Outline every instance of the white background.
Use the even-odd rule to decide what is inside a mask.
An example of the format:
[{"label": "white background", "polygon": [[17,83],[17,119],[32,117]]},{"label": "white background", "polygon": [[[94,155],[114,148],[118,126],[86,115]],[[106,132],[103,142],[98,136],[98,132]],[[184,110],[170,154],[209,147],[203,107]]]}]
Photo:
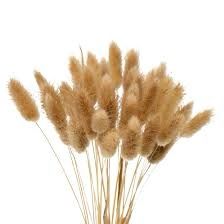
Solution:
[{"label": "white background", "polygon": [[[164,1],[159,0],[151,1],[133,1],[65,0],[61,1],[33,0],[0,0],[0,143],[0,223],[5,224],[21,223],[26,224],[48,223],[61,224],[79,223],[79,211],[74,207],[72,195],[69,190],[57,164],[39,132],[33,124],[26,122],[19,116],[7,93],[7,83],[11,76],[22,81],[32,92],[34,96],[38,98],[38,90],[33,77],[33,70],[38,69],[51,81],[57,85],[63,79],[69,80],[68,63],[68,57],[72,55],[79,55],[79,44],[85,53],[90,49],[99,57],[107,55],[108,45],[112,40],[116,41],[124,52],[133,47],[140,52],[141,67],[144,73],[164,60],[167,64],[169,73],[186,88],[186,100],[195,100],[194,113],[207,108],[214,108],[215,115],[209,125],[191,139],[184,139],[179,142],[153,173],[150,180],[146,186],[143,195],[139,198],[138,207],[134,214],[133,223],[173,224],[206,223],[224,224],[224,150],[223,146],[224,126],[224,65],[224,10],[223,1],[212,0]],[[50,137],[54,139],[54,144],[63,151],[51,126],[43,122]]]}]

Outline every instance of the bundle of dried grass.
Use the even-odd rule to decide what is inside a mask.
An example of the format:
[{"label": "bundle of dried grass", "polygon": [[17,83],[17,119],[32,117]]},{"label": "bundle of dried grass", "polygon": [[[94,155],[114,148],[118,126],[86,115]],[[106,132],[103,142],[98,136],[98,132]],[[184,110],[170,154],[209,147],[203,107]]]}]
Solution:
[{"label": "bundle of dried grass", "polygon": [[[71,74],[72,85],[63,81],[59,88],[54,88],[39,71],[35,71],[35,78],[40,90],[41,105],[48,118],[54,126],[62,141],[68,148],[72,166],[75,173],[77,188],[76,191],[59,156],[45,133],[37,122],[39,118],[38,108],[30,94],[18,80],[11,79],[8,86],[10,95],[20,113],[26,120],[35,122],[41,131],[51,148],[68,182],[80,210],[83,219],[86,224],[93,223],[127,224],[130,222],[137,194],[152,165],[162,161],[180,137],[190,137],[210,121],[212,110],[205,110],[192,118],[193,102],[184,105],[180,102],[184,99],[184,90],[181,84],[177,84],[167,73],[164,62],[144,75],[140,70],[138,53],[133,49],[129,51],[124,58],[124,69],[122,69],[123,60],[121,51],[116,43],[112,42],[109,48],[109,55],[108,60],[104,58],[100,60],[92,53],[88,51],[86,62],[82,53],[81,61],[74,57],[69,59],[69,67]],[[86,170],[89,176],[89,187],[83,183],[84,168],[80,169],[78,160],[83,158],[80,153],[87,157]],[[86,187],[90,188],[91,198],[87,198]],[[131,163],[135,166],[135,170],[128,170]],[[132,178],[127,177],[127,173],[132,174]]]}]

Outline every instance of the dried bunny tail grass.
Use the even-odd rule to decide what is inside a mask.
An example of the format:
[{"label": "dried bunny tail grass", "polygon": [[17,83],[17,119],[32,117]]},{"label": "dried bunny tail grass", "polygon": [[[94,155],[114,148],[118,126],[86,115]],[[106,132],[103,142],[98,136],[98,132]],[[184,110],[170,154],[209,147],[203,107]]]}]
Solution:
[{"label": "dried bunny tail grass", "polygon": [[99,135],[97,141],[100,147],[102,156],[108,158],[112,157],[115,153],[118,145],[119,143],[119,136],[116,130],[117,129],[110,129],[110,130],[104,133]]},{"label": "dried bunny tail grass", "polygon": [[58,91],[55,90],[53,86],[48,83],[46,79],[44,79],[44,85],[39,86],[41,95],[41,99],[42,107],[45,111],[48,119],[51,121],[59,135],[62,141],[66,144],[68,144],[67,133],[67,120],[65,111],[59,94]]},{"label": "dried bunny tail grass", "polygon": [[122,60],[121,51],[117,44],[114,42],[113,41],[110,45],[109,50],[109,68],[110,74],[114,83],[114,84],[117,89],[120,85],[122,80]]},{"label": "dried bunny tail grass", "polygon": [[74,98],[74,94],[73,90],[70,85],[65,82],[62,82],[61,86],[59,88],[59,93],[61,101],[63,105],[65,111],[68,116],[72,119],[77,119],[77,116],[75,115]]},{"label": "dried bunny tail grass", "polygon": [[83,75],[81,83],[81,87],[85,89],[88,94],[88,96],[91,101],[91,102],[93,106],[96,102],[96,96],[97,98],[96,91],[96,80],[94,76],[92,69],[91,71],[86,65],[83,70]]},{"label": "dried bunny tail grass", "polygon": [[157,96],[158,90],[158,85],[157,87],[156,83],[154,83],[147,86],[148,87],[143,88],[143,93],[142,98],[140,102],[139,111],[139,117],[142,122],[144,122],[150,114],[150,112],[155,104],[156,103],[155,101]]},{"label": "dried bunny tail grass", "polygon": [[90,139],[94,138],[96,134],[95,133],[92,129],[91,126],[91,119],[94,111],[90,100],[88,96],[88,94],[85,90],[80,88],[80,89],[77,90],[75,94],[75,107],[77,115],[78,115],[78,119],[80,123],[80,125],[84,128],[85,132]]},{"label": "dried bunny tail grass", "polygon": [[183,98],[184,94],[184,90],[182,86],[179,84],[177,84],[173,89],[168,92],[166,103],[163,106],[161,110],[161,118],[162,126],[166,126],[167,122],[168,124],[171,118],[172,119],[173,114],[174,114],[178,107],[178,106]]},{"label": "dried bunny tail grass", "polygon": [[167,96],[170,90],[173,89],[174,84],[172,78],[168,76],[162,76],[160,79],[156,80],[154,85],[158,86],[157,87],[156,96],[155,94],[155,99],[152,104],[150,108],[149,107],[149,112],[148,112],[152,117],[161,112],[161,108],[166,104]]},{"label": "dried bunny tail grass", "polygon": [[109,65],[105,58],[102,58],[100,62],[100,66],[101,76],[102,77],[107,74],[109,74]]},{"label": "dried bunny tail grass", "polygon": [[130,68],[123,77],[123,87],[124,91],[127,91],[131,84],[137,81],[140,75],[139,72],[139,68],[137,66],[133,66],[135,67]]},{"label": "dried bunny tail grass", "polygon": [[89,143],[88,139],[83,128],[76,122],[74,120],[70,119],[68,123],[67,130],[69,145],[70,145],[79,153],[84,152],[87,147]]},{"label": "dried bunny tail grass", "polygon": [[95,111],[92,116],[91,126],[93,131],[99,134],[101,134],[105,132],[109,129],[110,125],[110,121],[108,116],[105,110],[101,109],[99,109]]},{"label": "dried bunny tail grass", "polygon": [[45,98],[46,94],[51,95],[53,99],[54,97],[56,100],[56,98],[60,100],[59,98],[60,98],[57,91],[54,89],[53,85],[52,85],[44,78],[40,72],[35,72],[35,78],[38,85],[40,91],[41,105],[44,110],[46,110],[45,105]]},{"label": "dried bunny tail grass", "polygon": [[132,116],[129,120],[128,125],[128,129],[136,133],[140,133],[141,125],[139,120],[136,116]]},{"label": "dried bunny tail grass", "polygon": [[102,69],[103,69],[101,65],[98,61],[96,57],[93,53],[89,52],[88,51],[87,58],[87,67],[91,70],[94,75],[95,82],[97,85],[100,81],[102,76]]},{"label": "dried bunny tail grass", "polygon": [[193,104],[193,102],[189,102],[189,103],[179,108],[176,113],[182,114],[184,116],[185,120],[186,123],[190,118],[192,114]]},{"label": "dried bunny tail grass", "polygon": [[110,121],[110,127],[113,128],[115,127],[118,114],[118,104],[114,86],[112,81],[109,75],[104,75],[101,81],[100,86],[98,92],[98,103],[100,108],[105,110],[107,113],[109,117]]},{"label": "dried bunny tail grass", "polygon": [[158,163],[163,159],[164,159],[167,154],[175,143],[176,141],[176,139],[173,140],[173,141],[168,144],[164,146],[155,146],[155,151],[148,157],[148,161],[153,164]]},{"label": "dried bunny tail grass", "polygon": [[124,93],[122,100],[121,110],[119,124],[119,128],[122,129],[127,125],[128,121],[133,115],[137,116],[138,114],[138,109],[139,105],[138,103],[138,99],[133,93],[127,94],[129,93]]},{"label": "dried bunny tail grass", "polygon": [[141,92],[140,94],[141,91],[139,85],[139,83],[135,82],[133,82],[129,87],[127,91],[128,96],[129,95],[134,95],[139,101],[141,97]]},{"label": "dried bunny tail grass", "polygon": [[66,91],[71,92],[73,91],[73,89],[68,83],[63,81],[61,84],[60,89],[62,89]]},{"label": "dried bunny tail grass", "polygon": [[34,74],[35,78],[40,90],[43,90],[44,88],[48,83],[47,81],[42,74],[38,71],[34,71]]},{"label": "dried bunny tail grass", "polygon": [[11,97],[15,104],[18,110],[22,116],[25,120],[30,121],[36,122],[39,118],[39,112],[36,104],[30,93],[28,92],[20,82],[14,79],[11,79],[8,85],[9,92]]},{"label": "dried bunny tail grass", "polygon": [[156,77],[154,78],[160,79],[166,75],[166,64],[162,62],[161,64],[160,62],[160,64],[157,68],[153,70],[153,75]]},{"label": "dried bunny tail grass", "polygon": [[128,76],[128,73],[130,70],[131,69],[134,67],[137,67],[135,68],[139,69],[139,56],[137,52],[133,49],[132,49],[126,54],[125,59],[124,71],[123,76],[124,74],[124,79],[125,81],[127,74]]},{"label": "dried bunny tail grass", "polygon": [[153,151],[156,145],[157,135],[158,137],[160,125],[160,121],[159,117],[155,117],[155,118],[147,122],[145,126],[144,131],[142,135],[141,142],[140,155],[146,157],[148,157]]},{"label": "dried bunny tail grass", "polygon": [[88,67],[92,69],[95,73],[99,72],[99,66],[100,68],[98,61],[96,57],[92,52],[88,52],[87,57],[87,61],[86,63]]},{"label": "dried bunny tail grass", "polygon": [[46,114],[49,120],[51,121],[60,137],[63,142],[63,143],[68,144],[67,131],[67,121],[66,116],[62,103],[61,103],[59,95],[52,95],[48,93],[46,93],[44,97],[44,101],[45,109]]},{"label": "dried bunny tail grass", "polygon": [[193,135],[209,122],[212,116],[212,110],[206,110],[204,111],[199,113],[188,122],[184,128],[181,134],[182,137],[191,137]]},{"label": "dried bunny tail grass", "polygon": [[174,139],[178,136],[183,127],[185,119],[183,115],[181,114],[175,114],[169,123],[165,126],[161,126],[161,130],[158,136],[157,141],[158,145],[163,146],[168,144]]},{"label": "dried bunny tail grass", "polygon": [[140,137],[141,127],[139,119],[135,116],[132,116],[129,121],[127,127],[122,134],[122,142],[121,155],[123,159],[129,160],[133,159],[137,156],[139,152],[140,142]]},{"label": "dried bunny tail grass", "polygon": [[83,74],[82,66],[77,58],[73,57],[70,57],[69,62],[69,69],[71,73],[73,82],[75,86],[80,86]]}]

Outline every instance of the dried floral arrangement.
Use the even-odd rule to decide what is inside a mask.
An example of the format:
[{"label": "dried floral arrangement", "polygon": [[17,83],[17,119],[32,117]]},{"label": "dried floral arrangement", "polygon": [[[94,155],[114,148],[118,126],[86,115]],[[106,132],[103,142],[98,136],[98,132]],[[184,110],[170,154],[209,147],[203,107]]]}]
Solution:
[{"label": "dried floral arrangement", "polygon": [[[44,136],[59,164],[73,193],[82,218],[84,223],[129,224],[136,202],[136,198],[140,188],[147,179],[150,173],[150,168],[161,161],[180,137],[190,137],[202,127],[209,122],[212,115],[211,109],[201,112],[192,117],[192,102],[185,105],[181,105],[184,95],[184,89],[179,83],[175,83],[171,77],[166,73],[166,67],[163,63],[143,76],[140,70],[138,53],[133,49],[129,51],[123,59],[120,49],[116,43],[112,42],[109,48],[109,58],[99,61],[93,53],[89,52],[85,61],[82,53],[81,61],[74,57],[70,58],[69,68],[72,76],[72,83],[62,82],[58,89],[49,83],[40,72],[35,71],[35,78],[40,90],[41,105],[47,117],[55,128],[61,140],[67,148],[76,180],[75,187],[54,147],[43,130],[38,123],[39,113],[36,103],[30,94],[18,80],[11,79],[8,86],[9,92],[21,115],[28,121],[34,122],[38,127]],[[83,170],[78,162],[80,157],[85,157],[88,176],[83,175]],[[90,184],[83,184],[87,178]]]}]

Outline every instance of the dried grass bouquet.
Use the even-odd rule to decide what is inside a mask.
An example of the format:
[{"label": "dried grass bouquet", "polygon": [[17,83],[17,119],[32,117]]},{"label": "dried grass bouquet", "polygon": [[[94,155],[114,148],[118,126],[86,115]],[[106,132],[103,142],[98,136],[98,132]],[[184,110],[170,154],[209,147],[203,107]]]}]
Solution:
[{"label": "dried grass bouquet", "polygon": [[[179,83],[175,83],[171,77],[166,73],[166,67],[163,63],[143,76],[140,70],[138,53],[133,49],[128,52],[124,58],[124,67],[120,48],[113,41],[109,48],[109,58],[98,61],[95,55],[89,52],[85,61],[82,54],[81,61],[74,57],[70,58],[69,68],[72,76],[72,83],[62,82],[58,89],[49,83],[40,72],[35,72],[36,81],[39,87],[42,109],[55,128],[68,153],[74,173],[73,177],[69,176],[57,152],[43,130],[38,123],[39,113],[37,106],[30,94],[18,80],[11,79],[8,86],[9,92],[21,115],[28,121],[34,122],[38,127],[44,136],[59,164],[74,195],[83,222],[87,224],[91,223],[96,224],[129,224],[140,188],[149,175],[151,166],[160,162],[178,140],[182,137],[190,137],[194,134],[209,121],[212,115],[211,110],[205,110],[192,117],[193,102],[184,105],[180,104],[184,96],[184,89]],[[80,167],[80,160],[86,161]],[[76,182],[71,180],[74,176]]]}]

